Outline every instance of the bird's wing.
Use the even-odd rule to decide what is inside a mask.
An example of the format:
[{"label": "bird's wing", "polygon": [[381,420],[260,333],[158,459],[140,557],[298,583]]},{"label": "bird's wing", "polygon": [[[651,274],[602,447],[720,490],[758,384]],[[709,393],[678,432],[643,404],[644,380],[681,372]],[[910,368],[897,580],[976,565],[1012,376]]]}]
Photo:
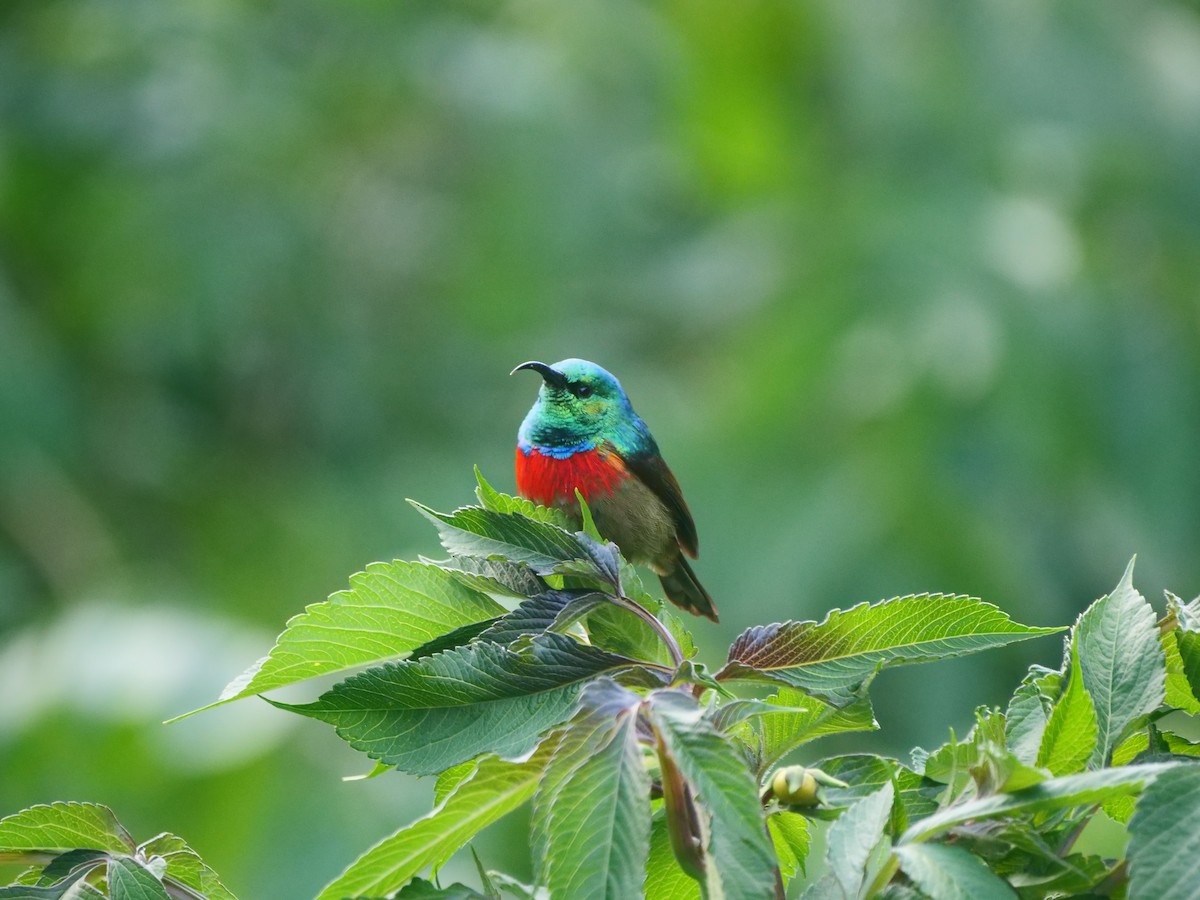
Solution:
[{"label": "bird's wing", "polygon": [[682,549],[694,559],[698,554],[698,538],[694,522],[677,480],[661,456],[656,454],[633,455],[624,460],[627,469],[642,481],[663,503],[669,511],[675,524],[678,541]]}]

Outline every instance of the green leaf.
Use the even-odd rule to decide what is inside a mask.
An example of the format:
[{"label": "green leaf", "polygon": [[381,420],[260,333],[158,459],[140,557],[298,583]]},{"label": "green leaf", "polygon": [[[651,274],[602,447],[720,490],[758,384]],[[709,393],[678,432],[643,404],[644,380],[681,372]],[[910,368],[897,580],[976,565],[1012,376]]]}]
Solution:
[{"label": "green leaf", "polygon": [[395,895],[395,900],[487,900],[487,896],[476,891],[460,883],[455,883],[443,888],[423,879],[418,878],[413,880]]},{"label": "green leaf", "polygon": [[597,591],[569,589],[565,590],[547,590],[525,600],[514,610],[501,617],[490,627],[479,635],[480,640],[503,644],[509,644],[527,634],[537,634],[547,631],[562,631],[585,616],[599,605],[612,602],[608,595]]},{"label": "green leaf", "polygon": [[127,858],[113,859],[108,866],[108,878],[110,900],[170,900],[168,893],[160,881],[149,871],[134,860]]},{"label": "green leaf", "polygon": [[1036,765],[1049,769],[1056,776],[1072,774],[1082,771],[1092,757],[1097,743],[1098,731],[1097,716],[1090,696],[1085,688],[1078,650],[1077,641],[1073,639],[1071,643],[1071,663],[1066,689],[1055,705],[1044,730]]},{"label": "green leaf", "polygon": [[804,711],[762,717],[755,724],[756,731],[761,738],[762,756],[760,764],[760,771],[773,765],[789,752],[805,743],[820,737],[833,734],[876,730],[878,726],[869,698],[864,694],[855,698],[853,702],[840,708],[791,688],[782,688],[766,699],[766,703],[784,708],[804,707]]},{"label": "green leaf", "polygon": [[1168,603],[1170,611],[1175,615],[1177,624],[1172,633],[1180,670],[1189,688],[1188,692],[1192,702],[1188,704],[1179,704],[1177,708],[1186,708],[1190,711],[1197,698],[1200,693],[1200,597],[1185,605],[1178,597],[1168,594]]},{"label": "green leaf", "polygon": [[501,557],[512,562],[525,563],[539,574],[549,574],[561,563],[586,557],[579,542],[574,535],[555,525],[537,521],[520,514],[499,512],[479,507],[462,507],[451,513],[440,513],[414,501],[409,502],[437,526],[442,544],[448,552],[457,556]]},{"label": "green leaf", "polygon": [[719,879],[719,884],[707,884],[708,894],[733,900],[758,900],[772,895],[775,883],[775,857],[766,829],[756,781],[752,778],[740,753],[703,715],[702,709],[691,696],[677,690],[661,690],[650,695],[649,710],[656,736],[691,786],[700,806],[711,818],[711,835],[707,849],[710,858],[709,879]]},{"label": "green leaf", "polygon": [[1005,745],[1022,762],[1029,765],[1036,763],[1044,732],[1053,707],[1053,698],[1046,690],[1045,683],[1047,676],[1053,676],[1056,682],[1060,680],[1059,673],[1039,665],[1033,665],[1010,700],[1005,715]]},{"label": "green leaf", "polygon": [[684,872],[679,866],[672,849],[665,816],[660,808],[654,815],[651,827],[650,846],[644,890],[645,900],[701,900],[699,883]]},{"label": "green leaf", "polygon": [[291,619],[269,654],[228,685],[216,702],[171,720],[175,721],[222,704],[318,676],[399,657],[454,629],[502,614],[506,610],[486,595],[472,589],[436,566],[397,561],[390,563],[375,563],[350,578],[350,589],[333,594],[327,601],[308,606],[305,612]]},{"label": "green leaf", "polygon": [[493,512],[508,514],[515,513],[539,522],[549,523],[563,529],[568,529],[571,523],[566,514],[560,509],[541,506],[524,498],[508,495],[495,490],[484,478],[477,465],[474,470],[478,484],[476,494],[482,507]]},{"label": "green leaf", "polygon": [[728,662],[718,677],[775,681],[831,698],[837,705],[849,702],[853,690],[886,665],[936,660],[970,653],[1063,630],[1058,628],[1034,628],[1014,623],[1003,611],[974,597],[935,595],[900,597],[871,605],[861,604],[848,610],[832,610],[823,622],[803,621],[752,627],[739,636],[730,648]]},{"label": "green leaf", "polygon": [[1132,586],[1133,561],[1131,561],[1117,587],[1083,613],[1075,627],[1074,637],[1081,664],[1084,685],[1094,704],[1098,728],[1096,745],[1090,762],[1097,767],[1104,764],[1128,727],[1138,718],[1155,710],[1164,701],[1166,667],[1153,608]]},{"label": "green leaf", "polygon": [[739,698],[730,700],[719,705],[712,713],[710,717],[715,727],[720,731],[729,732],[741,724],[760,717],[786,715],[801,715],[807,712],[807,707],[791,707],[752,698],[743,699]]},{"label": "green leaf", "polygon": [[432,812],[372,847],[321,892],[316,900],[342,900],[349,897],[389,894],[429,867],[438,868],[481,830],[521,805],[532,796],[558,744],[559,735],[551,734],[528,761],[520,763],[507,762],[494,756],[486,756],[476,762],[470,775],[458,781],[453,790]]},{"label": "green leaf", "polygon": [[895,852],[902,870],[923,893],[938,900],[1015,900],[1017,894],[1006,882],[990,871],[984,861],[960,847],[941,844],[915,844],[896,848]]},{"label": "green leaf", "polygon": [[1200,714],[1200,702],[1195,695],[1188,677],[1179,648],[1179,629],[1175,628],[1160,635],[1160,640],[1164,652],[1166,664],[1165,695],[1165,703],[1172,708],[1181,710],[1191,715]]},{"label": "green leaf", "polygon": [[22,885],[16,884],[6,887],[0,887],[0,900],[105,900],[104,895],[90,885],[81,880],[85,872],[82,871],[54,885]]},{"label": "green leaf", "polygon": [[1110,798],[1138,793],[1157,776],[1171,769],[1174,764],[1142,764],[1095,771],[1048,780],[1012,793],[1002,793],[950,806],[912,825],[901,838],[901,844],[921,841],[954,826],[977,819],[987,819],[1036,812],[1046,812],[1065,808],[1103,803]]},{"label": "green leaf", "polygon": [[808,821],[803,815],[786,811],[777,811],[768,816],[768,826],[784,882],[786,886],[796,874],[805,872],[810,840]]},{"label": "green leaf", "polygon": [[605,678],[588,685],[580,699],[583,710],[564,731],[562,741],[534,797],[532,827],[538,885],[547,887],[552,897],[619,899],[638,896],[645,879],[651,814],[649,797],[650,781],[643,762],[637,727],[637,713],[642,698]]},{"label": "green leaf", "polygon": [[221,881],[219,877],[183,839],[171,833],[163,833],[141,844],[139,850],[144,857],[159,856],[166,862],[166,876],[175,881],[202,894],[208,900],[238,900],[235,896]]},{"label": "green leaf", "polygon": [[547,588],[547,583],[525,564],[502,559],[493,559],[460,556],[444,560],[429,560],[422,557],[421,563],[435,566],[447,572],[460,583],[476,591],[495,596],[523,598],[539,593]]},{"label": "green leaf", "polygon": [[895,790],[889,780],[878,790],[850,806],[831,826],[827,834],[826,859],[831,874],[846,898],[859,898],[869,875],[868,863],[876,846],[885,840],[885,829],[890,820]]},{"label": "green leaf", "polygon": [[1129,822],[1130,841],[1127,854],[1130,876],[1128,897],[1132,900],[1188,900],[1195,897],[1200,879],[1200,764],[1185,764],[1159,776],[1147,787],[1137,803],[1136,811]]},{"label": "green leaf", "polygon": [[896,799],[903,808],[906,816],[923,817],[932,814],[938,807],[938,798],[944,789],[942,785],[900,764],[897,760],[872,754],[857,753],[826,758],[816,762],[816,767],[830,776],[847,783],[847,787],[823,786],[821,792],[823,806],[830,809],[845,808],[876,792],[885,784],[892,784],[896,792]]},{"label": "green leaf", "polygon": [[411,651],[407,657],[409,661],[415,661],[449,650],[464,646],[479,638],[481,634],[496,625],[503,617],[496,616],[457,628],[419,646]]},{"label": "green leaf", "polygon": [[39,865],[22,873],[14,884],[7,887],[0,887],[0,897],[4,900],[86,900],[101,900],[102,894],[85,881],[98,866],[106,866],[111,858],[105,851],[83,850],[72,850],[58,856],[42,869]]},{"label": "green leaf", "polygon": [[[671,659],[661,639],[645,621],[636,615],[614,604],[601,604],[587,614],[585,626],[590,639],[594,645],[610,652],[633,659],[641,660],[662,665],[670,665]],[[651,613],[655,614],[655,609],[648,608]]]},{"label": "green leaf", "polygon": [[583,532],[598,543],[604,543],[605,539],[599,532],[596,526],[589,506],[582,492],[576,487],[575,494],[580,510]]},{"label": "green leaf", "polygon": [[0,820],[0,852],[14,852],[33,851],[56,853],[85,848],[117,853],[131,853],[136,849],[136,845],[108,807],[92,803],[56,802],[51,804],[34,806]]},{"label": "green leaf", "polygon": [[419,660],[376,667],[345,680],[312,703],[301,705],[273,703],[279,707],[333,724],[340,736],[358,750],[412,774],[434,774],[486,751],[513,758],[528,752],[543,732],[572,715],[583,683],[601,674],[630,667],[631,661],[580,643],[563,635],[548,633],[535,638],[519,653],[496,644],[476,643]]}]

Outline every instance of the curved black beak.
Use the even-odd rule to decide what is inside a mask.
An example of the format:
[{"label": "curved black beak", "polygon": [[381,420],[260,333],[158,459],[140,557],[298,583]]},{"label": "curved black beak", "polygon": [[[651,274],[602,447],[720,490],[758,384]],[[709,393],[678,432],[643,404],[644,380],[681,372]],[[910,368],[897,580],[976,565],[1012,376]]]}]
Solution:
[{"label": "curved black beak", "polygon": [[510,375],[522,370],[532,370],[540,374],[547,385],[560,390],[565,389],[568,383],[567,378],[559,371],[544,363],[536,361],[531,361],[520,364],[513,369]]}]

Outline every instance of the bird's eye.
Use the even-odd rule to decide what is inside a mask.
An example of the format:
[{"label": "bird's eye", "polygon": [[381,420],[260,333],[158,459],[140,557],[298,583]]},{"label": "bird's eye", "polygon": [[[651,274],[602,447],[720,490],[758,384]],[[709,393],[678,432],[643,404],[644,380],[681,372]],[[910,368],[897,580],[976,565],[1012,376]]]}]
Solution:
[{"label": "bird's eye", "polygon": [[578,383],[570,386],[571,391],[577,398],[586,398],[592,395],[593,389],[589,384]]}]

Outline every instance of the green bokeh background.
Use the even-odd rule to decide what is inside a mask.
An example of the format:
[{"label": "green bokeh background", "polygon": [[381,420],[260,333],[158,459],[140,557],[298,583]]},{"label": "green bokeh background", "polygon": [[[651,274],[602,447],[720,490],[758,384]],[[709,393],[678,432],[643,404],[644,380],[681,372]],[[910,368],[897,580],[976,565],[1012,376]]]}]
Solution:
[{"label": "green bokeh background", "polygon": [[[1148,597],[1200,591],[1200,18],[1196,3],[1032,0],[740,3],[521,0],[501,3],[6,0],[0,7],[0,814],[56,798],[108,802],[139,838],[167,829],[184,834],[244,898],[308,898],[367,845],[429,808],[430,784],[397,777],[341,783],[369,766],[326,730],[250,700],[167,728],[160,720],[203,703],[266,649],[286,618],[338,588],[367,561],[437,552],[433,533],[403,499],[447,507],[470,500],[472,463],[509,489],[514,434],[536,385],[505,373],[523,359],[593,358],[619,375],[686,490],[703,540],[698,571],[721,607],[722,623],[694,625],[710,663],[743,627],[926,589],[979,594],[1031,625],[1067,624],[1139,554],[1137,582]],[[1002,702],[1030,662],[1056,663],[1059,643],[1050,638],[979,657],[887,673],[875,685],[882,732],[823,747],[902,753],[968,727],[974,705]],[[478,842],[487,864],[528,873],[528,845],[517,821]]]}]

